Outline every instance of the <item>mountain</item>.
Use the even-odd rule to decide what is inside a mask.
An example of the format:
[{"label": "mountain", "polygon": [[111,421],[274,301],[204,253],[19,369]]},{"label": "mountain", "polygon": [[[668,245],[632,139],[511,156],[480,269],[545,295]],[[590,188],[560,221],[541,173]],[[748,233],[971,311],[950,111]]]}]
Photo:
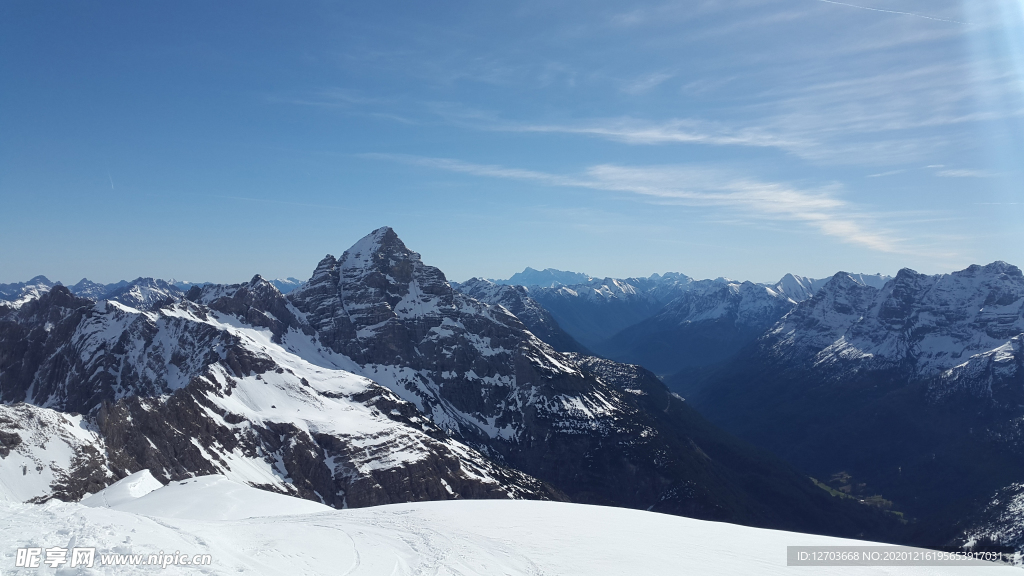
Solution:
[{"label": "mountain", "polygon": [[180,300],[184,293],[176,286],[166,281],[152,278],[138,278],[130,282],[122,282],[110,286],[101,299],[112,301],[116,301],[136,309],[147,310],[162,303]]},{"label": "mountain", "polygon": [[[244,284],[192,286],[187,293],[170,292],[158,298],[137,298],[138,308],[117,299],[91,301],[58,286],[20,307],[0,306],[0,397],[15,410],[3,437],[12,457],[65,473],[61,483],[45,474],[22,474],[17,492],[38,501],[48,498],[76,499],[98,487],[146,468],[162,483],[215,473],[257,487],[341,507],[456,498],[552,499],[621,506],[748,524],[835,534],[868,533],[891,539],[896,522],[865,506],[836,499],[789,466],[715,428],[643,368],[552,349],[503,306],[484,303],[454,290],[440,270],[425,264],[387,227],[369,234],[338,257],[325,256],[306,283],[286,296],[259,275]],[[78,438],[90,455],[81,462],[52,456],[21,421],[37,412],[59,424],[62,414],[82,413],[81,425],[94,433]],[[163,286],[141,282],[115,296],[151,294],[141,288]]]},{"label": "mountain", "polygon": [[[826,284],[828,280],[817,280],[788,274],[775,284],[757,284],[724,279],[694,281],[682,275],[653,276],[649,279],[631,279],[621,282],[633,288],[632,294],[619,299],[664,304],[648,317],[650,309],[635,308],[639,313],[633,319],[642,318],[604,339],[591,344],[591,349],[605,357],[623,362],[640,364],[658,373],[673,390],[686,396],[707,372],[730,360],[800,302],[809,298]],[[589,310],[591,324],[618,320],[621,316],[610,306],[594,307]],[[877,275],[850,275],[858,284],[880,287],[888,277]]]},{"label": "mountain", "polygon": [[796,304],[783,293],[772,288],[747,282],[742,283],[723,279],[695,281],[680,296],[666,304],[658,313],[627,328],[594,347],[597,352],[614,360],[642,365],[658,374],[671,375],[688,368],[701,367],[727,360],[759,336],[793,308]]},{"label": "mountain", "polygon": [[499,464],[453,439],[384,387],[344,369],[353,363],[317,347],[309,333],[284,328],[277,316],[290,321],[294,312],[276,288],[258,276],[246,284],[191,289],[189,299],[162,301],[143,311],[112,300],[96,302],[76,297],[61,285],[18,309],[0,306],[0,396],[7,405],[2,416],[5,469],[15,473],[2,478],[6,492],[38,501],[53,498],[74,500],[129,473],[148,468],[163,482],[204,474],[220,474],[259,487],[344,507],[430,499],[498,497],[565,498],[536,480]]},{"label": "mountain", "polygon": [[[777,292],[783,294],[795,302],[801,302],[808,299],[829,282],[832,278],[814,279],[787,273],[781,280],[771,287]],[[857,283],[875,288],[881,289],[892,277],[879,274],[870,275],[866,274],[847,274]]]},{"label": "mountain", "polygon": [[622,330],[654,315],[667,303],[684,292],[693,280],[684,275],[672,273],[663,276],[656,274],[648,278],[614,279],[593,280],[584,284],[530,290],[531,297],[549,311],[563,329],[584,346],[591,347],[607,339]]},{"label": "mountain", "polygon": [[114,284],[102,284],[91,281],[86,278],[83,278],[77,283],[67,288],[75,295],[98,301],[104,299],[107,294],[113,291],[127,286],[128,282],[123,280]]},{"label": "mountain", "polygon": [[530,287],[534,286],[552,288],[565,285],[572,285],[589,282],[593,279],[588,274],[558,270],[550,268],[540,271],[528,267],[522,272],[516,273],[506,280],[491,280],[494,284],[503,285],[514,285]]},{"label": "mountain", "polygon": [[552,485],[575,501],[632,507],[761,525],[802,526],[809,530],[880,529],[885,520],[866,516],[863,507],[846,508],[801,476],[767,456],[752,452],[711,426],[646,370],[557,352],[526,329],[522,322],[501,306],[486,305],[454,290],[439,269],[425,265],[389,228],[382,228],[362,239],[339,257],[326,256],[305,285],[287,298],[316,334],[320,345],[358,365],[361,372],[407,400],[454,437],[508,465]]},{"label": "mountain", "polygon": [[1024,445],[1020,425],[1024,418],[1024,276],[1019,269],[1001,261],[948,274],[924,275],[905,268],[879,289],[841,272],[799,305],[736,358],[703,381],[689,397],[705,415],[728,430],[775,452],[820,479],[838,479],[846,491],[860,486],[918,520],[919,537],[937,541],[953,540],[966,520],[990,504],[993,493],[1024,480]]},{"label": "mountain", "polygon": [[518,285],[500,285],[484,279],[473,278],[463,283],[450,283],[454,289],[472,298],[490,305],[500,305],[519,319],[529,331],[559,352],[575,352],[588,353],[586,349],[560,327],[551,314],[530,297],[529,287]]},{"label": "mountain", "polygon": [[290,277],[283,279],[278,279],[270,280],[270,283],[274,285],[282,294],[286,294],[294,290],[302,285],[303,281]]},{"label": "mountain", "polygon": [[14,307],[18,307],[46,292],[56,285],[44,276],[40,275],[33,278],[26,282],[7,284],[0,284],[0,305],[6,305]]},{"label": "mountain", "polygon": [[1019,551],[1024,549],[1024,483],[1018,482],[1002,488],[994,492],[987,503],[962,523],[963,527],[958,537],[953,540],[956,545],[967,547],[997,546]]}]

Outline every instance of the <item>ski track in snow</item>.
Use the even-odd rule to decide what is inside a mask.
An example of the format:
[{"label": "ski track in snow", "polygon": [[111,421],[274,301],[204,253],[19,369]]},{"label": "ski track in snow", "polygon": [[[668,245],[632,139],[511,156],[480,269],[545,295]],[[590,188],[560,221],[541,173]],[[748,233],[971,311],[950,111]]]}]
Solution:
[{"label": "ski track in snow", "polygon": [[[42,505],[0,503],[0,536],[5,544],[0,553],[0,567],[4,574],[54,574],[51,568],[13,569],[15,549],[20,546],[67,546],[72,540],[79,546],[97,546],[97,553],[152,554],[161,553],[212,554],[213,565],[200,567],[170,566],[160,574],[361,575],[566,575],[787,574],[796,572],[785,565],[786,545],[855,545],[856,541],[760,529],[617,508],[530,501],[477,501],[405,504],[297,515],[270,515],[245,519],[219,520],[156,517],[70,503],[53,502]],[[825,567],[796,569],[802,574],[881,575],[908,574],[983,574],[996,576],[1012,568]],[[95,568],[81,574],[153,574],[153,566]]]}]

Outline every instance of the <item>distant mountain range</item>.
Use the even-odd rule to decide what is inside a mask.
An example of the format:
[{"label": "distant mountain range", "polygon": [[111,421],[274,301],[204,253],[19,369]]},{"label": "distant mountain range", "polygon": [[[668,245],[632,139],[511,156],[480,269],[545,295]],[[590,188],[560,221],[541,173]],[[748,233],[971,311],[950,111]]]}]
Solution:
[{"label": "distant mountain range", "polygon": [[[286,295],[260,276],[236,285],[192,285],[185,291],[169,283],[144,278],[88,299],[57,284],[0,304],[0,438],[5,451],[0,483],[7,497],[20,500],[77,499],[130,474],[148,468],[161,483],[210,473],[340,508],[390,503],[461,498],[546,499],[629,507],[760,526],[819,533],[891,537],[899,522],[880,511],[834,498],[785,463],[717,429],[645,369],[586,355],[523,290],[480,282],[463,288],[505,303],[490,304],[453,289],[441,271],[422,262],[390,228],[380,228],[338,256],[325,256],[305,283]],[[527,321],[544,336],[576,351],[559,352],[526,327]]]},{"label": "distant mountain range", "polygon": [[753,525],[930,545],[996,543],[1024,548],[1024,514],[1024,274],[1003,261],[936,276],[903,269],[895,277],[844,273],[822,280],[788,274],[775,284],[695,279],[679,273],[624,279],[595,279],[584,274],[526,269],[519,285],[479,279],[450,284],[441,271],[425,264],[387,227],[369,234],[338,257],[324,257],[306,282],[253,280],[235,285],[192,284],[143,278],[107,286],[84,281],[67,288],[41,277],[0,288],[0,497],[24,501],[79,498],[145,468],[163,482],[209,473],[339,507],[454,498],[530,498],[608,504]]},{"label": "distant mountain range", "polygon": [[947,274],[924,275],[905,268],[880,288],[863,283],[853,275],[838,273],[811,297],[798,305],[728,362],[693,378],[687,399],[718,424],[778,454],[820,479],[835,479],[843,490],[883,496],[894,507],[919,520],[918,532],[934,541],[958,539],[962,543],[985,538],[1016,546],[1024,544],[1020,531],[1005,531],[1012,518],[1019,520],[1020,485],[1024,477],[1024,276],[1018,267],[999,262]]},{"label": "distant mountain range", "polygon": [[589,275],[582,273],[563,271],[550,268],[540,271],[527,267],[523,272],[515,273],[508,280],[493,279],[489,282],[500,285],[507,285],[553,287],[578,284],[588,282],[592,279]]},{"label": "distant mountain range", "polygon": [[[643,365],[684,391],[691,371],[724,361],[750,343],[799,303],[809,298],[829,281],[788,274],[775,284],[758,284],[725,279],[697,280],[680,273],[654,274],[647,278],[595,279],[583,274],[549,269],[541,272],[528,268],[506,281],[490,281],[491,284],[510,283],[517,278],[525,282],[519,290],[539,307],[547,311],[558,327],[537,328],[543,333],[563,332],[587,349],[614,360]],[[850,276],[863,285],[881,288],[891,277],[880,275],[855,274]],[[502,303],[498,297],[480,292],[478,279],[467,282],[467,293],[491,304]],[[551,344],[558,349],[566,338],[552,336]],[[571,279],[587,278],[583,282],[568,284]]]},{"label": "distant mountain range", "polygon": [[1019,269],[1001,261],[948,274],[924,275],[905,268],[896,277],[842,273],[826,279],[811,279],[789,274],[775,284],[693,279],[680,275],[594,280],[574,285],[523,287],[522,292],[547,311],[563,331],[600,356],[652,369],[717,424],[775,453],[819,479],[821,487],[841,496],[905,514],[911,538],[919,542],[994,543],[1023,548],[1024,454],[1024,279]]},{"label": "distant mountain range", "polygon": [[[114,300],[129,305],[146,308],[158,300],[182,294],[194,286],[202,287],[211,284],[206,282],[198,283],[140,277],[132,281],[121,281],[109,284],[100,284],[84,278],[77,283],[67,287],[72,294],[95,300]],[[60,283],[50,281],[47,277],[39,275],[26,282],[6,284],[0,284],[0,304],[6,304],[17,307],[23,303],[38,297]],[[290,277],[286,279],[268,280],[284,295],[302,285],[302,281]]]}]

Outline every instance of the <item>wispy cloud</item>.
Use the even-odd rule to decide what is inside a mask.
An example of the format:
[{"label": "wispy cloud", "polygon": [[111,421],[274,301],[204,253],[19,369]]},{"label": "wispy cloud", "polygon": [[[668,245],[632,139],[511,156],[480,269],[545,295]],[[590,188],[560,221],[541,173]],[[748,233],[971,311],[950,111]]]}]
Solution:
[{"label": "wispy cloud", "polygon": [[905,168],[897,170],[888,171],[880,173],[873,174],[866,176],[869,178],[873,178],[884,177],[899,174],[906,172]]},{"label": "wispy cloud", "polygon": [[817,1],[830,4],[865,10],[899,15],[908,16],[942,22],[966,25],[971,23],[936,17],[915,13],[869,7],[830,0],[817,0]]},{"label": "wispy cloud", "polygon": [[655,204],[693,206],[724,209],[734,217],[741,216],[752,221],[783,221],[796,222],[825,235],[881,252],[911,254],[916,253],[912,246],[880,225],[879,218],[840,198],[836,186],[807,189],[780,182],[767,182],[730,175],[719,169],[696,166],[674,165],[634,167],[609,164],[594,165],[575,175],[566,175],[494,165],[476,164],[454,159],[390,154],[365,154],[361,157],[393,161],[447,171],[486,177],[526,181],[548,186],[582,188],[603,191],[625,193]]},{"label": "wispy cloud", "polygon": [[792,139],[786,139],[756,128],[731,128],[709,122],[690,119],[676,119],[658,123],[642,121],[630,118],[597,120],[575,125],[567,124],[534,124],[494,123],[488,127],[493,130],[517,132],[576,134],[601,137],[630,144],[648,145],[678,143],[695,143],[719,145],[732,145],[794,149],[809,145],[809,142]]},{"label": "wispy cloud", "polygon": [[948,170],[941,170],[935,174],[940,177],[963,178],[988,178],[994,176],[991,173],[977,170],[957,169],[952,169]]}]

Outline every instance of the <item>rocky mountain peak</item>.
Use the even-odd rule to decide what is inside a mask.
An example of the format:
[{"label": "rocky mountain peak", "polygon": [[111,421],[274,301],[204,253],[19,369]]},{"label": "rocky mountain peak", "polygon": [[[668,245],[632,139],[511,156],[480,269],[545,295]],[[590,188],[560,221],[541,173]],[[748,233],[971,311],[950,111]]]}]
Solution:
[{"label": "rocky mountain peak", "polygon": [[365,236],[344,252],[339,261],[343,270],[348,271],[353,270],[387,272],[394,270],[400,274],[407,273],[408,264],[421,261],[419,254],[409,250],[393,230],[389,227],[382,227]]}]

